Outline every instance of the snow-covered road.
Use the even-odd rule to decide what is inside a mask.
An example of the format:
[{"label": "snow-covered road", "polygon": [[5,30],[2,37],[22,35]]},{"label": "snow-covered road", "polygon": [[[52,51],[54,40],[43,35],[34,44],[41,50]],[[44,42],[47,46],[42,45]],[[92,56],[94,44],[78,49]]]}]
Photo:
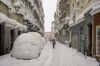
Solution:
[{"label": "snow-covered road", "polygon": [[94,58],[87,57],[85,60],[85,56],[78,52],[78,54],[76,50],[68,47],[57,42],[56,47],[55,45],[55,49],[52,48],[52,43],[51,45],[49,41],[48,44],[45,45],[43,49],[39,58],[31,60],[23,60],[17,59],[10,57],[10,54],[3,56],[0,57],[0,66],[99,66],[99,65]]},{"label": "snow-covered road", "polygon": [[84,55],[78,52],[74,49],[68,47],[59,43],[57,43],[55,49],[54,54],[54,56],[53,60],[54,58],[53,62],[54,60],[53,64],[55,64],[52,66],[99,66],[95,59],[93,58],[87,57],[86,59]]}]

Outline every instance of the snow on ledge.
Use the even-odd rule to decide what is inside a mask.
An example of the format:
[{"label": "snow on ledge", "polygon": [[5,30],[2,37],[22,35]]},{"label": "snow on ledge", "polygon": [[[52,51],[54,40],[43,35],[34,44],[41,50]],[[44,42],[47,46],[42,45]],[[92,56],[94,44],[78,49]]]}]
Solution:
[{"label": "snow on ledge", "polygon": [[7,23],[11,25],[11,28],[13,26],[15,28],[20,28],[20,30],[24,29],[27,30],[27,26],[23,25],[15,20],[8,17],[4,14],[0,12],[0,23],[4,23],[3,22]]},{"label": "snow on ledge", "polygon": [[95,4],[92,8],[92,11],[90,12],[92,16],[93,15],[97,13],[100,12],[100,2],[97,2],[96,5]]}]

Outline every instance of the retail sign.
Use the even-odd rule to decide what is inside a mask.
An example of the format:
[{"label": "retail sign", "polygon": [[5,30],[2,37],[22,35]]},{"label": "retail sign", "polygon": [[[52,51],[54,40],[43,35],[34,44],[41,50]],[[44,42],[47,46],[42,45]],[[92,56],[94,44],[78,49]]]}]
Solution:
[{"label": "retail sign", "polygon": [[100,57],[100,26],[96,26],[96,56]]}]

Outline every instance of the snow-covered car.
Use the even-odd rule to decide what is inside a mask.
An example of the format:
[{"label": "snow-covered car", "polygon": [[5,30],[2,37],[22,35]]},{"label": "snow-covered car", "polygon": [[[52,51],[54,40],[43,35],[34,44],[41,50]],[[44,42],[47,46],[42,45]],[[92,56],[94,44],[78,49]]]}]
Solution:
[{"label": "snow-covered car", "polygon": [[39,57],[35,59],[31,59],[25,60],[27,59],[21,59],[15,58],[11,56],[12,53],[7,54],[2,56],[0,56],[0,66],[50,66],[50,64],[52,60],[53,56],[52,45],[47,43],[43,48],[41,51],[41,53]]},{"label": "snow-covered car", "polygon": [[19,37],[18,36],[14,43],[13,50],[12,48],[11,55],[12,57],[20,59],[27,59],[25,60],[29,59],[33,59],[39,57],[39,55],[42,49],[43,45],[43,43],[42,38],[40,34],[35,32],[31,32],[27,33],[21,34]]}]

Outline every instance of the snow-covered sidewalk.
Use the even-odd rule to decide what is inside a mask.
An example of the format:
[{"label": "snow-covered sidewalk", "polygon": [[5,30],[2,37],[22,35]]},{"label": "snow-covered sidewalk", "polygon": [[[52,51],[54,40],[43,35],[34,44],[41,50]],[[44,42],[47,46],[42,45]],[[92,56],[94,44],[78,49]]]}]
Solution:
[{"label": "snow-covered sidewalk", "polygon": [[90,58],[90,57],[85,58],[85,56],[79,52],[77,53],[78,52],[74,49],[68,47],[57,42],[56,46],[55,47],[54,57],[53,60],[54,58],[53,62],[54,60],[53,64],[55,64],[52,66],[99,66],[99,65],[94,58]]},{"label": "snow-covered sidewalk", "polygon": [[24,60],[16,59],[11,57],[10,54],[5,55],[0,57],[0,66],[99,66],[99,65],[94,58],[87,57],[85,60],[85,56],[78,52],[78,54],[76,50],[68,47],[57,42],[56,47],[55,45],[55,49],[53,49],[52,45],[49,41],[44,47],[39,58],[31,60]]}]

